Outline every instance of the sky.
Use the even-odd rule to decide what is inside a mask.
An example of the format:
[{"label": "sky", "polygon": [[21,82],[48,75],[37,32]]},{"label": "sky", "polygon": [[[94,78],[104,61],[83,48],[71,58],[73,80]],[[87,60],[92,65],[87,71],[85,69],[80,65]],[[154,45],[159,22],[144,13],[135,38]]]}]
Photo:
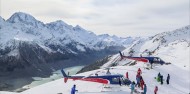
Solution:
[{"label": "sky", "polygon": [[36,18],[36,19],[46,23],[52,22],[58,20],[62,20],[68,24],[75,26],[75,25],[79,25],[85,29],[93,32],[96,34],[105,34],[116,35],[122,37],[126,37],[130,36],[134,37],[143,36],[149,36],[154,35],[161,32],[170,31],[189,25],[190,7],[190,0],[0,0],[0,16],[7,20],[10,16],[16,12],[24,12],[30,14]]}]

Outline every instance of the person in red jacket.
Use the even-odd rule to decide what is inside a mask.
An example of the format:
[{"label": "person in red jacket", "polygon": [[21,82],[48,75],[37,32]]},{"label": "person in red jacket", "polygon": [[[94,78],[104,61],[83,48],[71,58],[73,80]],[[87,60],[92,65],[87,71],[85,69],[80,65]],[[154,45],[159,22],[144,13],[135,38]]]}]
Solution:
[{"label": "person in red jacket", "polygon": [[128,79],[128,72],[126,72],[126,79]]},{"label": "person in red jacket", "polygon": [[142,78],[140,81],[140,86],[143,91],[144,81]]},{"label": "person in red jacket", "polygon": [[138,74],[140,76],[142,73],[141,69],[139,68],[137,72],[137,76]]},{"label": "person in red jacket", "polygon": [[157,94],[158,88],[159,87],[155,86],[154,93],[155,94]]}]

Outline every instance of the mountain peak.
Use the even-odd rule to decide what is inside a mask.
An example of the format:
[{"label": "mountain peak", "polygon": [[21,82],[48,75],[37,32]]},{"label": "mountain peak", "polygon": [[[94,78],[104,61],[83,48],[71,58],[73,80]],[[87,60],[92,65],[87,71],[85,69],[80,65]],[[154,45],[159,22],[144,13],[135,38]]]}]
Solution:
[{"label": "mountain peak", "polygon": [[48,25],[61,26],[70,26],[68,24],[61,20],[57,20],[57,21],[46,24]]},{"label": "mountain peak", "polygon": [[74,28],[74,30],[79,31],[87,31],[81,27],[82,26],[76,25]]},{"label": "mountain peak", "polygon": [[57,20],[56,22],[55,20],[55,23],[66,24],[68,23],[65,23],[65,22],[61,20]]},{"label": "mountain peak", "polygon": [[40,22],[38,21],[34,18],[34,17],[29,14],[21,12],[17,12],[13,14],[7,21],[11,23],[23,23],[32,25],[36,25],[36,22]]},{"label": "mountain peak", "polygon": [[110,37],[110,35],[108,34],[102,34],[98,36],[102,37]]},{"label": "mountain peak", "polygon": [[59,30],[57,29],[69,28],[73,28],[71,27],[73,26],[69,25],[63,21],[61,20],[56,20],[58,21],[51,22],[46,24],[47,27],[52,29]]}]

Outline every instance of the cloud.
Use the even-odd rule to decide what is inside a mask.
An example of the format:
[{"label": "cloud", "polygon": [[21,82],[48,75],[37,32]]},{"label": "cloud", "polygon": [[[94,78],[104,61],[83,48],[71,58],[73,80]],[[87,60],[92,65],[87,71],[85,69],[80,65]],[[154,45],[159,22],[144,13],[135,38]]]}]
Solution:
[{"label": "cloud", "polygon": [[19,11],[26,12],[32,15],[38,19],[44,22],[49,22],[57,20],[62,20],[69,24],[74,25],[78,24],[88,30],[95,32],[96,34],[100,34],[107,33],[112,35],[116,35],[124,37],[131,36],[144,36],[153,35],[161,32],[173,30],[189,24],[189,0],[39,0],[34,0],[30,1],[22,0],[2,0],[1,8],[1,15],[6,19],[15,12]]}]

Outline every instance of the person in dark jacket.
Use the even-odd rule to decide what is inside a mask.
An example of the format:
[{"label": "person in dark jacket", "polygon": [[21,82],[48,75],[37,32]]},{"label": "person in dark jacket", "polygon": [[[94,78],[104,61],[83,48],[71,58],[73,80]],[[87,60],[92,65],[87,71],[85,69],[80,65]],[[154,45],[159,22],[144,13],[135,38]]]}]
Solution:
[{"label": "person in dark jacket", "polygon": [[163,75],[160,76],[161,86],[163,83]]},{"label": "person in dark jacket", "polygon": [[161,75],[159,71],[157,78],[157,82],[160,82],[160,77]]},{"label": "person in dark jacket", "polygon": [[75,94],[76,91],[79,91],[77,90],[76,89],[76,85],[73,85],[72,89],[71,90],[71,94]]},{"label": "person in dark jacket", "polygon": [[145,83],[144,86],[144,90],[143,94],[146,94],[147,90],[147,87]]},{"label": "person in dark jacket", "polygon": [[160,77],[161,73],[160,75],[160,71],[158,74],[158,77]]},{"label": "person in dark jacket", "polygon": [[169,74],[168,74],[166,82],[168,83],[166,84],[169,84],[170,76]]},{"label": "person in dark jacket", "polygon": [[121,85],[121,80],[122,79],[118,78],[120,87],[122,84]]}]

